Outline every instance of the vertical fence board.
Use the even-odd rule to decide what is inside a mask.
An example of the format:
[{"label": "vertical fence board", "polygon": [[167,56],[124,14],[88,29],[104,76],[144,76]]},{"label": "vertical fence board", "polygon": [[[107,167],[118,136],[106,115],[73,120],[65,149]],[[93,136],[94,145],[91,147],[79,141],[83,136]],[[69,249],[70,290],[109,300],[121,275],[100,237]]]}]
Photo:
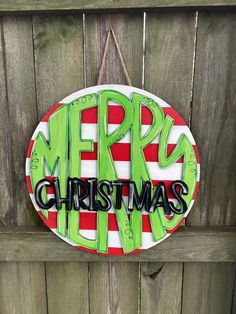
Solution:
[{"label": "vertical fence board", "polygon": [[[38,224],[39,221],[28,196],[25,181],[24,167],[27,144],[36,121],[37,114],[34,79],[33,56],[32,31],[32,23],[30,17],[4,17],[2,20],[2,51],[1,66],[6,66],[1,68],[1,80],[3,108],[0,117],[0,124],[3,129],[3,149],[1,146],[1,167],[4,167],[1,179],[6,185],[1,193],[1,199],[5,201],[1,206],[1,219],[3,224],[26,225],[31,225]],[[0,263],[0,309],[1,313],[46,313],[46,301],[44,267],[44,263],[13,263]],[[2,195],[6,195],[2,199]]]},{"label": "vertical fence board", "polygon": [[[34,37],[35,57],[36,81],[39,119],[43,116],[52,105],[71,93],[83,87],[83,35],[82,16],[57,15],[59,16],[33,16]],[[86,313],[88,310],[88,270],[87,263],[68,263],[64,264],[58,263],[46,263],[47,287],[48,285],[48,310],[49,314],[55,313],[59,314],[69,310],[72,313]]]},{"label": "vertical fence board", "polygon": [[89,288],[90,296],[90,313],[138,313],[138,293],[139,295],[138,286],[139,276],[138,267],[138,263],[130,262],[102,263],[94,262],[90,262],[89,266],[90,272]]},{"label": "vertical fence board", "polygon": [[[113,29],[123,56],[126,67],[133,85],[141,88],[142,74],[142,60],[143,50],[142,45],[143,23],[143,14],[137,14],[133,15],[125,14],[119,15],[86,15],[86,63],[87,85],[90,86],[97,84],[107,36],[109,30]],[[89,263],[90,275],[90,279],[89,288],[91,296],[90,301],[90,313],[137,313],[138,309],[139,281],[139,263]],[[105,62],[104,72],[101,80],[101,84],[110,83],[127,84],[121,64],[118,55],[113,38],[111,38],[109,44]]]},{"label": "vertical fence board", "polygon": [[234,282],[234,270],[231,263],[185,263],[183,289],[183,314],[194,313],[198,313],[202,314],[209,313],[224,314],[231,313],[232,294]]},{"label": "vertical fence board", "polygon": [[[116,14],[114,15],[86,15],[85,40],[86,44],[86,66],[87,86],[92,86],[98,84],[98,78],[104,51],[105,43],[109,29],[113,29],[123,56],[126,67],[132,82],[132,85],[140,88],[142,80],[142,62],[143,46],[142,42],[143,38],[143,14]],[[113,38],[111,38],[110,41],[106,59],[104,74],[102,77],[102,84],[127,84],[125,77]]]},{"label": "vertical fence board", "polygon": [[172,313],[174,307],[174,313],[180,313],[181,308],[181,304],[180,300],[181,298],[182,284],[182,263],[142,263],[142,274],[141,297],[141,313],[158,313],[165,314]]},{"label": "vertical fence board", "polygon": [[39,120],[47,111],[51,106],[73,92],[83,87],[83,34],[82,17],[81,15],[73,16],[68,15],[48,16],[49,15],[39,16],[33,16],[34,39],[36,75],[37,97]]},{"label": "vertical fence board", "polygon": [[147,13],[146,23],[145,76],[145,89],[155,94],[166,101],[178,111],[185,120],[187,124],[191,110],[191,105],[190,107],[192,86],[193,64],[195,29],[195,12],[173,12],[171,13]]},{"label": "vertical fence board", "polygon": [[43,262],[5,262],[0,264],[0,305],[1,303],[0,313],[5,314],[46,314],[47,312],[46,292],[45,275],[45,270]]},{"label": "vertical fence board", "polygon": [[12,201],[13,197],[13,185],[12,187],[13,178],[12,180],[13,175],[12,168],[13,160],[8,156],[11,156],[11,139],[9,135],[10,127],[10,118],[8,112],[7,96],[6,87],[5,75],[6,75],[4,67],[5,63],[4,57],[5,55],[5,48],[3,34],[3,23],[1,18],[1,27],[0,38],[1,42],[0,47],[0,95],[1,93],[0,102],[1,111],[0,116],[0,137],[1,141],[0,150],[0,161],[1,165],[0,170],[0,178],[1,182],[0,187],[0,225],[6,225],[15,223],[15,213],[14,206]]},{"label": "vertical fence board", "polygon": [[[27,146],[31,136],[37,120],[36,101],[34,78],[33,55],[32,32],[32,24],[30,16],[26,18],[18,17],[3,17],[3,29],[6,69],[7,109],[9,117],[8,126],[6,127],[11,143],[10,154],[5,158],[11,160],[12,192],[11,204],[12,209],[8,216],[14,215],[15,222],[19,225],[31,225],[40,221],[37,214],[34,210],[30,199],[28,196],[25,180],[25,161]],[[6,216],[6,224],[8,222]]]},{"label": "vertical fence board", "polygon": [[[235,53],[236,47],[236,12],[229,13],[225,12],[217,13],[200,12],[198,25],[196,59],[196,71],[194,82],[193,101],[192,130],[200,150],[201,166],[201,181],[199,194],[196,204],[187,221],[188,225],[194,226],[215,225],[236,225],[236,215],[234,206],[236,199],[236,180],[232,172],[234,168],[236,137],[236,100],[234,91],[236,79],[236,57]],[[200,264],[186,264],[184,274],[183,299],[183,313],[230,313],[232,293],[234,282],[235,266],[231,264]]]},{"label": "vertical fence board", "polygon": [[47,281],[48,303],[48,312],[57,314],[64,313],[89,313],[88,310],[88,270],[86,262],[77,262],[61,263],[47,262]]},{"label": "vertical fence board", "polygon": [[[146,57],[145,64],[145,89],[157,95],[165,100],[171,105],[188,121],[191,110],[191,99],[192,83],[195,33],[195,13],[191,12],[177,12],[175,13],[163,13],[147,14],[146,27],[146,48],[145,53]],[[142,313],[153,313],[153,311],[160,313],[180,313],[181,307],[182,275],[183,263],[178,263],[171,264],[165,263],[163,267],[158,263],[141,263],[141,309]]]}]

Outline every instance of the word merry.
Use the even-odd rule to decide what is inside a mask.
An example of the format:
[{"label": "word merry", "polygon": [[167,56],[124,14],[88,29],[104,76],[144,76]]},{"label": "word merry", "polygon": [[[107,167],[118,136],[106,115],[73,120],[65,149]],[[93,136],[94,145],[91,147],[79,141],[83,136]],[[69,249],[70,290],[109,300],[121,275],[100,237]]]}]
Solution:
[{"label": "word merry", "polygon": [[[95,93],[87,94],[57,109],[50,117],[48,121],[48,140],[41,131],[36,135],[32,150],[30,161],[30,177],[33,190],[43,217],[48,220],[48,208],[54,205],[58,208],[57,217],[57,232],[78,245],[101,252],[108,252],[108,211],[112,203],[116,209],[115,213],[122,245],[124,252],[130,252],[135,249],[142,247],[142,208],[149,212],[149,218],[154,241],[158,241],[166,236],[168,230],[175,228],[182,220],[183,214],[190,205],[193,197],[197,180],[197,165],[195,153],[190,140],[185,133],[181,134],[174,150],[168,155],[168,144],[170,135],[173,130],[174,119],[165,115],[162,107],[152,99],[140,93],[132,92],[128,97],[118,91],[105,89]],[[158,138],[157,152],[158,158],[157,163],[160,168],[168,168],[183,158],[181,181],[172,182],[172,193],[177,201],[177,208],[168,200],[165,186],[162,181],[154,190],[151,184],[151,174],[144,153],[144,148]],[[83,137],[82,117],[84,112],[96,107],[97,131],[97,166],[96,170],[98,181],[90,179],[83,183],[77,179],[82,177],[82,166],[81,157],[83,152],[95,152],[95,143],[92,139]],[[111,149],[113,144],[117,143],[128,134],[130,137],[130,168],[128,188],[128,209],[131,211],[129,217],[122,196],[123,183],[119,181]],[[84,208],[88,210],[97,210],[96,240],[92,240],[81,235],[79,226],[80,214],[79,208]],[[124,115],[122,120],[113,132],[109,132],[109,105],[111,101],[122,107]],[[152,122],[146,133],[142,135],[142,109],[143,105],[149,110],[152,116]],[[46,185],[53,185],[45,180],[47,168],[50,175],[58,178],[53,183],[55,190],[54,198],[47,200]],[[171,212],[178,213],[169,219],[165,216]],[[88,205],[84,202],[88,201]]]}]

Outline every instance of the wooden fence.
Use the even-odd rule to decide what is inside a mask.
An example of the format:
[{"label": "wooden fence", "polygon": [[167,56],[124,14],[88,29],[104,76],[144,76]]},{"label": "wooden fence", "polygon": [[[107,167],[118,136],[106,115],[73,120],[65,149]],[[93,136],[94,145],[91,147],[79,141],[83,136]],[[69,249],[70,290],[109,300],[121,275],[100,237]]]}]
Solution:
[{"label": "wooden fence", "polygon": [[[93,1],[57,1],[9,0],[0,2],[0,95],[0,260],[0,314],[102,313],[215,314],[236,313],[235,273],[236,247],[236,179],[234,166],[236,155],[236,1],[224,0],[201,0]],[[39,120],[53,104],[76,90],[97,84],[106,38],[110,30],[114,31],[133,85],[147,90],[166,100],[188,121],[200,151],[201,167],[201,180],[198,198],[184,226],[172,236],[156,247],[139,254],[122,257],[95,256],[73,248],[57,238],[43,226],[29,199],[25,183],[24,166],[27,144]],[[115,44],[111,37],[106,56],[102,83],[126,83]]]}]

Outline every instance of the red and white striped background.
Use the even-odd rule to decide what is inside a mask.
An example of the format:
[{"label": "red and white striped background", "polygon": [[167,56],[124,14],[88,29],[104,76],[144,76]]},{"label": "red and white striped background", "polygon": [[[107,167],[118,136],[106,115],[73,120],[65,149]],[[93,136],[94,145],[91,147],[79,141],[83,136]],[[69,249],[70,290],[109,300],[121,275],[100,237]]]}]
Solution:
[{"label": "red and white striped background", "polygon": [[[30,180],[30,158],[35,138],[40,131],[44,134],[45,138],[48,139],[48,119],[61,105],[70,103],[80,97],[90,93],[96,93],[102,89],[117,90],[129,97],[131,96],[132,92],[138,92],[154,100],[162,107],[165,114],[171,116],[174,120],[174,125],[169,137],[168,148],[168,153],[172,152],[182,133],[187,135],[192,144],[196,154],[198,165],[198,181],[200,170],[199,157],[194,139],[189,129],[186,125],[184,121],[176,111],[165,102],[159,98],[145,91],[132,87],[120,85],[102,85],[85,89],[75,93],[67,97],[57,104],[52,107],[42,119],[36,129],[29,144],[26,160],[26,180],[29,193],[32,201],[38,213],[46,225],[55,233],[64,240],[74,246],[81,248],[77,244],[58,234],[57,229],[57,209],[54,207],[49,210],[48,219],[44,218],[36,204]],[[144,148],[144,155],[153,185],[156,186],[159,181],[165,182],[168,192],[168,198],[174,198],[170,190],[170,186],[173,181],[181,179],[182,175],[183,158],[179,159],[176,163],[166,168],[160,168],[158,164],[158,151],[159,135],[154,141]],[[94,152],[82,152],[81,157],[81,178],[97,177],[97,107],[82,111],[82,139],[92,139],[94,142]],[[130,179],[130,133],[127,133],[121,140],[111,146],[111,151],[117,173],[119,179]],[[114,207],[108,213],[108,255],[124,255],[120,239]],[[89,212],[81,209],[79,226],[81,235],[90,239],[96,239],[96,212]],[[120,105],[110,102],[108,110],[108,131],[111,132],[118,128],[124,117],[124,110]],[[142,246],[140,250],[149,248],[157,244],[153,239],[148,213],[144,211],[142,213]],[[142,108],[142,125],[141,129],[143,136],[152,125],[152,115],[148,108],[144,106]],[[186,217],[190,210],[196,197],[198,187],[198,183],[197,184],[193,199],[185,216]],[[127,189],[124,189],[123,195],[124,203],[127,204]],[[48,188],[47,191],[48,198],[52,197],[53,192],[53,188]],[[168,230],[166,237],[176,230],[176,227],[172,230]],[[49,173],[46,168],[46,174],[47,178],[53,180]],[[53,176],[57,176],[57,170]],[[96,251],[87,250],[96,253]]]}]

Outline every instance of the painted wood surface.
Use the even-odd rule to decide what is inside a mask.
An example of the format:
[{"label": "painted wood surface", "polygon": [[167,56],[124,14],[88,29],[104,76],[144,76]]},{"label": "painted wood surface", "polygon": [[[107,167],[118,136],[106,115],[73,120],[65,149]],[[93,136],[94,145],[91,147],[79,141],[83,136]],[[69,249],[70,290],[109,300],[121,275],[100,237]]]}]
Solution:
[{"label": "painted wood surface", "polygon": [[231,7],[236,5],[235,0],[206,0],[208,1],[200,0],[133,0],[129,1],[123,0],[118,1],[106,0],[101,1],[97,0],[93,1],[94,0],[71,0],[67,1],[61,0],[52,0],[54,1],[41,0],[40,3],[36,0],[11,0],[0,3],[0,12],[5,13],[21,12],[22,13],[29,12],[27,13],[40,12],[56,12],[61,11],[65,12],[80,11],[88,11],[109,10],[114,12],[114,10],[137,9],[173,8],[218,8]]},{"label": "painted wood surface", "polygon": [[[0,121],[0,181],[0,313],[71,313],[221,313],[235,313],[235,266],[232,262],[236,260],[235,233],[236,217],[234,208],[236,183],[234,173],[236,127],[235,120],[236,109],[235,98],[235,12],[198,12],[190,11],[172,12],[147,13],[145,27],[146,46],[143,50],[143,12],[131,11],[112,15],[86,14],[83,24],[82,15],[46,15],[2,17],[0,37],[0,104],[1,108]],[[202,164],[202,179],[198,199],[187,221],[188,227],[184,227],[158,246],[140,254],[112,258],[89,254],[69,246],[43,227],[27,195],[23,174],[26,147],[37,122],[52,105],[75,90],[97,84],[108,30],[113,30],[123,56],[124,62],[133,85],[143,87],[166,100],[191,124],[192,131],[199,147]],[[157,1],[101,2],[63,1],[43,2],[10,1],[0,4],[0,12],[58,11],[108,9],[113,5],[113,9],[165,7],[211,7],[236,5],[234,1]],[[110,40],[101,83],[127,83],[126,79],[112,38]],[[227,188],[221,189],[219,182],[225,183]],[[10,299],[9,294],[16,296]]]},{"label": "painted wood surface", "polygon": [[[232,171],[236,154],[235,148],[236,122],[236,100],[234,91],[236,79],[236,57],[235,53],[236,45],[236,13],[207,13],[199,12],[195,73],[193,94],[192,131],[197,143],[201,149],[201,184],[198,199],[194,208],[187,221],[188,225],[194,226],[215,225],[236,225],[236,214],[234,205],[236,198],[236,181]],[[186,264],[184,270],[183,303],[183,313],[187,314],[190,310],[194,313],[231,313],[232,293],[234,288],[235,264],[200,264]]]},{"label": "painted wood surface", "polygon": [[[92,86],[98,84],[114,83],[121,84],[127,84],[117,47],[121,50],[122,58],[125,62],[124,66],[128,72],[133,85],[137,87],[141,87],[142,77],[142,69],[143,47],[142,39],[143,35],[143,14],[131,15],[126,15],[86,15],[85,24],[85,48],[86,80],[87,86]],[[99,270],[96,263],[89,263],[90,273],[90,292],[94,297],[90,299],[90,309],[91,313],[138,313],[139,283],[139,263],[110,263],[106,262],[98,264]],[[99,294],[95,294],[96,282],[100,282],[102,286]],[[109,39],[107,51],[105,49],[105,44],[108,37]],[[113,31],[116,36],[109,36],[109,31]],[[101,70],[102,59],[104,62],[103,70]],[[104,301],[99,302],[100,298]],[[114,41],[117,40],[117,45]]]}]

